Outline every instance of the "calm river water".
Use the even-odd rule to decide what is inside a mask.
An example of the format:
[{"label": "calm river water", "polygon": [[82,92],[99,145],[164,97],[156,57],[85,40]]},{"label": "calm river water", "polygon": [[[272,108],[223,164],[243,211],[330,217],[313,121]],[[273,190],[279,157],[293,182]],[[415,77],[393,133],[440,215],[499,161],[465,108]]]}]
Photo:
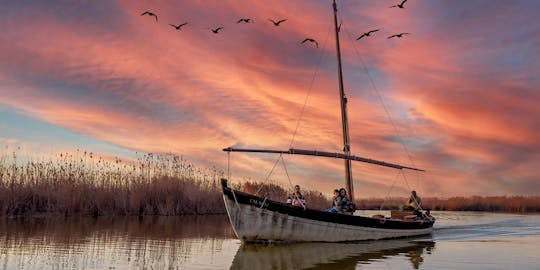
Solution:
[{"label": "calm river water", "polygon": [[117,218],[19,219],[0,219],[0,269],[303,269],[540,269],[540,215],[524,215],[462,212],[433,212],[438,219],[433,235],[419,238],[351,243],[308,243],[277,245],[245,245],[235,238],[226,216]]}]

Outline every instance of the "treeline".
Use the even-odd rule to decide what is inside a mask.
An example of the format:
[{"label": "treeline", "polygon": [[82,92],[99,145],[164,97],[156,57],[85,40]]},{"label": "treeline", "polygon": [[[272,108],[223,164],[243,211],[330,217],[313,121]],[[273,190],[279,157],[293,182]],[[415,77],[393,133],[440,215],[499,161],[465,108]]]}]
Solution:
[{"label": "treeline", "polygon": [[[526,213],[524,212],[540,212],[540,196],[474,196],[470,197],[431,198],[423,198],[423,208],[441,211],[477,211]],[[373,210],[378,209],[389,210],[394,210],[401,209],[409,199],[407,198],[391,198],[386,200],[374,198],[359,200],[360,209]]]}]

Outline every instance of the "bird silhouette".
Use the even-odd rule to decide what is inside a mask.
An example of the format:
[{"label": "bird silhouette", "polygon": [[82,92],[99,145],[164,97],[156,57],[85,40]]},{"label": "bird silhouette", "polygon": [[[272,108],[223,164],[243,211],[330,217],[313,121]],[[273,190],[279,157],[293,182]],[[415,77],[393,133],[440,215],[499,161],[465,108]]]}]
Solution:
[{"label": "bird silhouette", "polygon": [[240,22],[249,23],[254,23],[254,20],[249,18],[242,18],[238,20],[237,23],[242,23]]},{"label": "bird silhouette", "polygon": [[276,26],[280,26],[281,23],[285,21],[287,20],[285,19],[284,19],[277,21],[277,22],[271,19],[267,19],[270,21]]},{"label": "bird silhouette", "polygon": [[404,3],[408,0],[404,0],[399,4],[397,4],[390,7],[390,8],[399,7],[397,8],[402,8],[403,10],[404,6]]},{"label": "bird silhouette", "polygon": [[144,15],[153,16],[155,19],[157,23],[158,19],[157,15],[151,12],[147,11],[145,11],[145,12],[140,15],[142,16]]},{"label": "bird silhouette", "polygon": [[372,32],[373,33],[378,31],[381,29],[374,29],[376,30],[371,30],[367,32],[364,33],[355,40],[360,40],[361,38],[370,36]]},{"label": "bird silhouette", "polygon": [[173,27],[177,30],[181,30],[181,26],[182,27],[188,24],[188,22],[184,22],[186,23],[178,24],[180,25],[168,24]]},{"label": "bird silhouette", "polygon": [[395,34],[388,37],[387,39],[393,38],[396,37],[400,38],[404,35],[412,34],[410,33],[398,33],[400,34]]},{"label": "bird silhouette", "polygon": [[218,34],[221,29],[223,29],[223,27],[219,27],[215,29],[210,29],[214,34]]},{"label": "bird silhouette", "polygon": [[315,43],[315,44],[318,49],[318,43],[315,39],[311,38],[306,38],[300,43],[303,44],[308,41],[313,42],[311,43]]}]

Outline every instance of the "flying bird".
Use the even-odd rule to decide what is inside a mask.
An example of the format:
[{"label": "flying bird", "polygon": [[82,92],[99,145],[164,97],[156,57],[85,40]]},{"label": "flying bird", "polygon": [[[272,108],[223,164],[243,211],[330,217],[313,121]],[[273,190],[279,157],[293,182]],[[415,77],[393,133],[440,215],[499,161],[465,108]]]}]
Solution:
[{"label": "flying bird", "polygon": [[308,41],[309,41],[313,43],[315,43],[315,44],[318,49],[318,43],[315,39],[309,38],[304,39],[301,43],[302,44],[303,44]]},{"label": "flying bird", "polygon": [[157,23],[158,19],[157,15],[151,12],[147,11],[145,11],[145,12],[140,15],[142,16],[144,15],[153,16],[155,19]]},{"label": "flying bird", "polygon": [[278,26],[283,22],[287,20],[285,19],[284,19],[277,21],[277,22],[271,19],[267,19],[270,21],[276,26]]},{"label": "flying bird", "polygon": [[400,4],[394,5],[389,8],[399,7],[397,8],[402,8],[403,10],[404,6],[404,3],[408,0],[403,0]]},{"label": "flying bird", "polygon": [[376,30],[371,30],[367,32],[364,33],[355,40],[360,40],[361,38],[370,36],[372,32],[373,33],[378,31],[381,29],[374,29]]},{"label": "flying bird", "polygon": [[388,37],[388,39],[396,37],[400,38],[404,35],[412,34],[410,33],[401,33],[399,34],[395,34]]},{"label": "flying bird", "polygon": [[188,24],[188,22],[184,22],[186,23],[178,24],[180,25],[168,24],[173,27],[177,30],[181,30],[181,26],[182,27]]},{"label": "flying bird", "polygon": [[214,34],[218,34],[218,33],[222,28],[223,30],[223,27],[219,27],[215,29],[210,29]]},{"label": "flying bird", "polygon": [[238,20],[237,23],[242,23],[240,22],[249,23],[254,23],[254,20],[249,18],[242,18]]}]

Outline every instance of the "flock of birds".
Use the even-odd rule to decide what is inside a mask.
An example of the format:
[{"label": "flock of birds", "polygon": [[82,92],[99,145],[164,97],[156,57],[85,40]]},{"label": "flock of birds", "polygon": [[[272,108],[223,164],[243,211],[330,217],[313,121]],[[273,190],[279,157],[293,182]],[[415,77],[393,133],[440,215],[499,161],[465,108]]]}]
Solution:
[{"label": "flock of birds", "polygon": [[[374,33],[379,31],[382,29],[374,29],[364,33],[355,40],[359,40],[366,37],[370,37]],[[278,20],[268,19],[274,26],[278,27],[288,19],[284,19]],[[318,48],[319,44],[315,39],[308,37],[299,43],[303,44],[307,42],[311,42]],[[396,38],[400,38],[406,35],[410,35],[411,33],[404,32],[402,33],[394,34],[387,37],[387,39]],[[145,11],[140,15],[142,16],[146,15],[154,18],[157,23],[158,21],[158,16],[154,13],[149,11]],[[255,21],[251,18],[241,18],[235,23],[254,23]],[[181,30],[184,26],[188,25],[188,21],[177,25],[173,24],[168,24],[177,30]],[[409,0],[405,0],[395,5],[389,7],[391,8],[398,8],[403,9],[405,3]],[[216,28],[208,28],[212,33],[217,34],[225,27],[220,26]]]}]

